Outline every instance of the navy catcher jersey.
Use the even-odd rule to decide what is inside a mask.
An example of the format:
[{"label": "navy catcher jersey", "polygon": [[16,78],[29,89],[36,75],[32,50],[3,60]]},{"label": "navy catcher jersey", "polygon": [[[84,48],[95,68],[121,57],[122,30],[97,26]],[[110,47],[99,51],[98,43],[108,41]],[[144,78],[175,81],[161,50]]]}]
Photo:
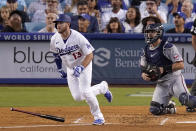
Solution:
[{"label": "navy catcher jersey", "polygon": [[[142,54],[140,63],[142,67],[145,67],[150,64],[156,66],[161,67],[165,66],[170,65],[176,62],[183,61],[182,57],[179,52],[175,45],[166,41],[162,41],[158,46],[154,47],[150,45],[146,45],[143,51],[143,56]],[[169,79],[176,76],[177,75],[181,74],[181,70],[178,70],[171,73],[166,74],[162,74],[165,75],[158,80],[161,80]]]},{"label": "navy catcher jersey", "polygon": [[[146,45],[145,50],[145,54],[146,60],[148,64],[157,66],[158,67],[162,67],[167,65],[171,65],[172,63],[172,61],[167,58],[163,53],[163,46],[165,45],[165,41],[162,41],[158,47],[153,50],[151,49],[150,45]],[[169,43],[167,43],[167,46],[171,46],[171,44]]]}]

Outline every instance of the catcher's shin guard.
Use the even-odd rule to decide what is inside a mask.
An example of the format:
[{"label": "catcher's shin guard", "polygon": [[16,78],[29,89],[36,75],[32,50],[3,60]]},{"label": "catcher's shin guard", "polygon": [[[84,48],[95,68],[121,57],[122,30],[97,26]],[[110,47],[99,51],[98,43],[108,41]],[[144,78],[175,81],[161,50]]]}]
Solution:
[{"label": "catcher's shin guard", "polygon": [[186,93],[182,93],[179,97],[179,100],[181,104],[189,107],[196,108],[196,97],[194,96],[192,96]]}]

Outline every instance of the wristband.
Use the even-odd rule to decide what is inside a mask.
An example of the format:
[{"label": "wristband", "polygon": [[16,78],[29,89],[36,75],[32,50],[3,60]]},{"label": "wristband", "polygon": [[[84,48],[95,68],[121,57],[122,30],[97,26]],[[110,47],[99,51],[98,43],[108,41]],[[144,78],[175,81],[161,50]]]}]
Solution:
[{"label": "wristband", "polygon": [[166,73],[172,73],[172,65],[168,65],[163,67],[163,72]]},{"label": "wristband", "polygon": [[61,69],[58,69],[58,73],[59,72],[63,71],[62,67]]}]

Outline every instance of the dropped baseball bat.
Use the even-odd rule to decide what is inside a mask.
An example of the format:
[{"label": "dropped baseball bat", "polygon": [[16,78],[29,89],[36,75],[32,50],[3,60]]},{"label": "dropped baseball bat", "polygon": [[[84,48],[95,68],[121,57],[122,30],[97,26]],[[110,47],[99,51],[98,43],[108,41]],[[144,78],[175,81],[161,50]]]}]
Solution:
[{"label": "dropped baseball bat", "polygon": [[13,111],[24,113],[29,114],[35,116],[37,116],[43,118],[52,120],[60,122],[64,122],[65,121],[64,118],[50,115],[44,114],[35,113],[27,111],[23,111],[23,110],[16,109],[12,107],[10,110]]}]

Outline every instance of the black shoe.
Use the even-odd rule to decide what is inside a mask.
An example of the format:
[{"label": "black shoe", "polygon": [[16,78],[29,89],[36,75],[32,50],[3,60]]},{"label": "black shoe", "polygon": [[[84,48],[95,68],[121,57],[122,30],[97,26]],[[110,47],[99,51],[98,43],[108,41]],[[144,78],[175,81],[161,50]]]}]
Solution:
[{"label": "black shoe", "polygon": [[187,107],[186,110],[188,112],[196,112],[195,108],[189,107]]}]

